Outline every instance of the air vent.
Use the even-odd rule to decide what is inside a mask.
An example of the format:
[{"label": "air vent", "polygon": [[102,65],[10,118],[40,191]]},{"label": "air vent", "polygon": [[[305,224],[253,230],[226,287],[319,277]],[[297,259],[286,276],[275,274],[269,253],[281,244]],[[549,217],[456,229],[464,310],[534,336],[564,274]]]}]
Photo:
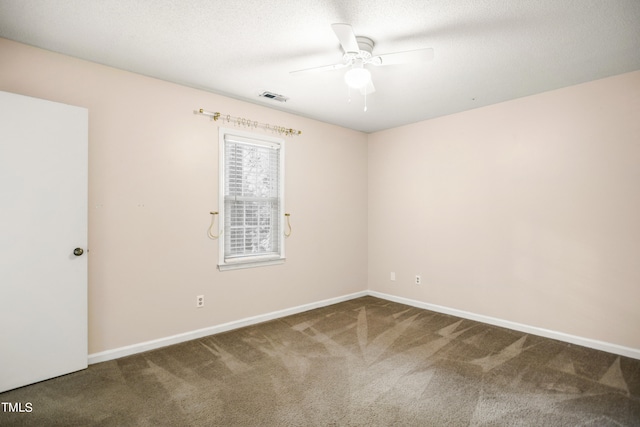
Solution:
[{"label": "air vent", "polygon": [[259,96],[281,102],[286,102],[289,98],[279,94],[274,93],[267,91],[265,91],[261,93],[260,92]]}]

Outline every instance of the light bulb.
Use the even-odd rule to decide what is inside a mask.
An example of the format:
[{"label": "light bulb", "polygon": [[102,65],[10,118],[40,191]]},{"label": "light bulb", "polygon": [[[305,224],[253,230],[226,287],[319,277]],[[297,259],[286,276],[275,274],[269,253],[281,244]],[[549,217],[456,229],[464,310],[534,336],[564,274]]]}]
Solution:
[{"label": "light bulb", "polygon": [[350,87],[354,89],[361,89],[366,86],[371,79],[371,75],[368,69],[360,67],[353,67],[345,73],[344,77],[346,84]]}]

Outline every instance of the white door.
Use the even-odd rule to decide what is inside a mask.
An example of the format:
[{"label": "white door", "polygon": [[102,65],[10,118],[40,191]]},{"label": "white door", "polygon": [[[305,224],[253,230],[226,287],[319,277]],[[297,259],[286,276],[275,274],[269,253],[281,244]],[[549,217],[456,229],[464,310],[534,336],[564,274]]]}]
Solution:
[{"label": "white door", "polygon": [[86,109],[0,91],[0,392],[79,370],[87,367],[87,191],[88,113]]}]

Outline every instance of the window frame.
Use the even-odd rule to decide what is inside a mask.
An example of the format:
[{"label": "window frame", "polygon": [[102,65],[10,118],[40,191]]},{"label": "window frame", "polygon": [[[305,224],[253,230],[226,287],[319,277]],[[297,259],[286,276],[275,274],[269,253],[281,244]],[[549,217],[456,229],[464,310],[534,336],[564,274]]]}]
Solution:
[{"label": "window frame", "polygon": [[[220,127],[219,132],[219,190],[218,194],[219,200],[219,251],[218,270],[223,271],[283,264],[285,260],[284,217],[284,174],[285,148],[284,139],[252,133],[235,129]],[[227,227],[225,189],[228,176],[226,161],[226,137],[236,137],[246,143],[264,147],[277,148],[279,156],[278,175],[278,194],[277,198],[278,206],[278,235],[277,235],[279,251],[266,253],[253,256],[242,256],[227,258]]]}]

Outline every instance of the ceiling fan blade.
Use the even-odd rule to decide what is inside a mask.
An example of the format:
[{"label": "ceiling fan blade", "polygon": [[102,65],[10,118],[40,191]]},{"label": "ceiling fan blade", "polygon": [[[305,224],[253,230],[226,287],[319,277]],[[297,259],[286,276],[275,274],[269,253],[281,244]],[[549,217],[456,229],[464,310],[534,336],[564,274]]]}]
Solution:
[{"label": "ceiling fan blade", "polygon": [[293,75],[297,74],[319,72],[335,70],[343,68],[347,66],[348,64],[343,63],[339,63],[337,64],[328,65],[317,67],[315,67],[304,69],[289,72]]},{"label": "ceiling fan blade", "polygon": [[375,88],[372,81],[370,79],[369,81],[360,91],[362,95],[368,95],[375,92]]},{"label": "ceiling fan blade", "polygon": [[332,28],[338,39],[345,53],[358,53],[360,49],[357,42],[355,34],[350,24],[332,23]]},{"label": "ceiling fan blade", "polygon": [[421,62],[432,61],[434,57],[434,50],[431,48],[420,49],[393,53],[381,55],[371,58],[370,62],[374,65],[379,66],[402,64],[414,62]]}]

